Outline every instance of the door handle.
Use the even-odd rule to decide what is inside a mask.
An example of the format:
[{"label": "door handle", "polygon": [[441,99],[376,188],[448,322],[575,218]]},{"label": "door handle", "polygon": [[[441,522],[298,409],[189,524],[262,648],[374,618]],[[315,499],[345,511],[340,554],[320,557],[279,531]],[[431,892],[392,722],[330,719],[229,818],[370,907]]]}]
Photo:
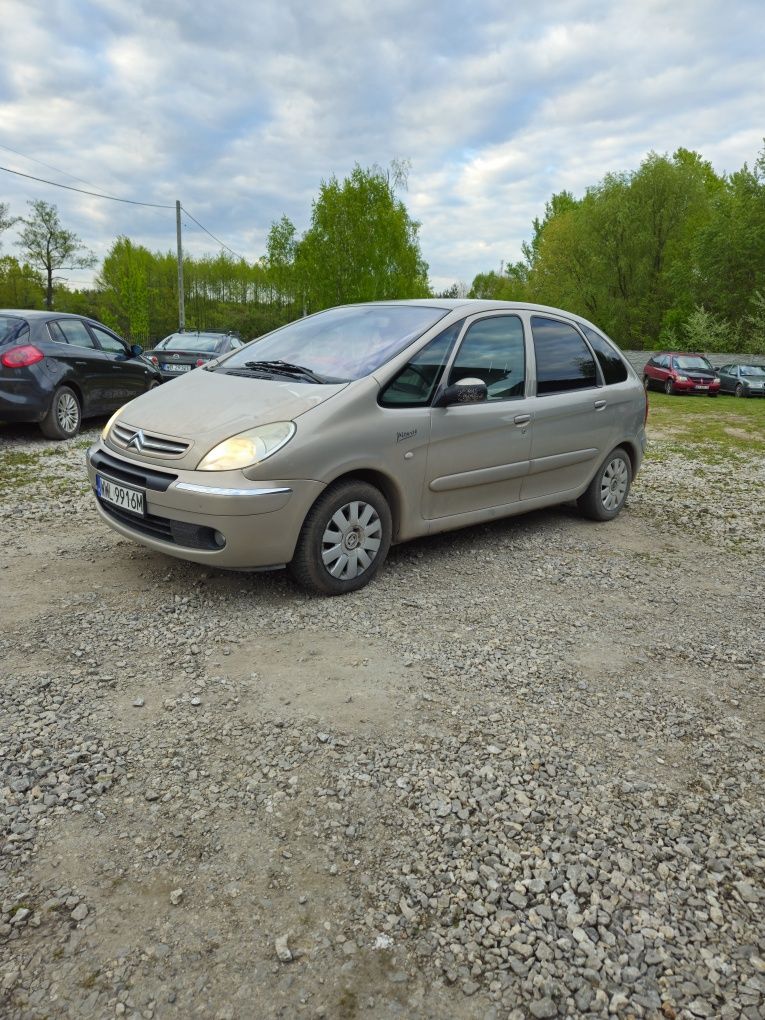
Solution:
[{"label": "door handle", "polygon": [[88,362],[84,360],[75,360],[75,365],[79,367],[83,367],[87,366]]},{"label": "door handle", "polygon": [[604,409],[607,405],[607,401],[604,399],[599,399],[594,402],[594,406],[596,410],[600,410]]},{"label": "door handle", "polygon": [[519,425],[527,424],[531,418],[531,414],[519,414],[514,417],[514,424]]}]

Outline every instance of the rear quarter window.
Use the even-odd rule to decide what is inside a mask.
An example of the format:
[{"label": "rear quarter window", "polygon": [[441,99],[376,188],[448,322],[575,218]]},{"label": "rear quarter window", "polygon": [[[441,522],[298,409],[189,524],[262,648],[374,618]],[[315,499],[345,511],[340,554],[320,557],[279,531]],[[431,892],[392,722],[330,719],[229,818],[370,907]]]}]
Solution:
[{"label": "rear quarter window", "polygon": [[615,349],[603,336],[593,329],[583,325],[582,329],[594,351],[602,372],[606,385],[622,382],[628,378],[628,370],[621,357]]}]

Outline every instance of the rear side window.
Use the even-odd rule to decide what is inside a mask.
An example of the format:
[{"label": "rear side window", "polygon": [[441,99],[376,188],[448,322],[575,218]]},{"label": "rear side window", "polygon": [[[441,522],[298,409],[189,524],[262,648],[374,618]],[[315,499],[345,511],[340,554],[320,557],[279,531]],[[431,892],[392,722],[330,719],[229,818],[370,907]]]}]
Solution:
[{"label": "rear side window", "polygon": [[26,320],[13,316],[0,316],[0,345],[15,340],[29,337],[29,327]]},{"label": "rear side window", "polygon": [[82,321],[75,319],[58,320],[56,324],[69,344],[80,347],[95,349],[95,342]]},{"label": "rear side window", "polygon": [[546,395],[597,386],[597,373],[594,359],[583,339],[574,327],[561,321],[534,315],[531,320],[537,368],[537,395]]},{"label": "rear side window", "polygon": [[487,385],[488,400],[503,400],[523,396],[525,388],[525,355],[523,327],[520,319],[513,314],[482,319],[471,325],[462,342],[449,375],[449,385],[465,378],[478,378]]},{"label": "rear side window", "polygon": [[583,325],[582,328],[591,346],[594,350],[602,372],[606,385],[622,382],[628,378],[628,371],[620,356],[611,344],[600,334],[590,327]]},{"label": "rear side window", "polygon": [[442,332],[424,348],[417,353],[383,390],[378,401],[381,405],[387,407],[406,407],[427,406],[431,400],[447,359],[464,321],[463,320],[454,324]]}]

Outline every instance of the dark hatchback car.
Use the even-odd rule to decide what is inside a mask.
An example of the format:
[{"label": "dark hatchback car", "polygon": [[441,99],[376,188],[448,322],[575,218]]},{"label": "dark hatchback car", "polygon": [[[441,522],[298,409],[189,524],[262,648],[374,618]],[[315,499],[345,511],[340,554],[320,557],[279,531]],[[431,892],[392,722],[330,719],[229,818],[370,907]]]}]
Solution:
[{"label": "dark hatchback car", "polygon": [[717,370],[720,382],[720,392],[732,393],[741,398],[753,396],[765,397],[765,366],[759,365],[744,365],[728,364]]},{"label": "dark hatchback car", "polygon": [[643,381],[646,391],[652,388],[663,389],[668,394],[690,394],[695,393],[715,397],[719,394],[720,384],[714,369],[709,361],[701,355],[691,353],[671,352],[661,352],[650,358],[643,370]]},{"label": "dark hatchback car", "polygon": [[76,435],[84,418],[107,414],[161,382],[160,372],[141,357],[142,349],[138,344],[132,346],[99,322],[85,317],[58,312],[19,310],[0,310],[0,422],[36,422],[46,437],[65,440]]},{"label": "dark hatchback car", "polygon": [[174,333],[164,339],[145,355],[161,372],[163,380],[175,378],[205,364],[222,355],[237,349],[243,345],[242,341],[233,333],[191,331]]}]

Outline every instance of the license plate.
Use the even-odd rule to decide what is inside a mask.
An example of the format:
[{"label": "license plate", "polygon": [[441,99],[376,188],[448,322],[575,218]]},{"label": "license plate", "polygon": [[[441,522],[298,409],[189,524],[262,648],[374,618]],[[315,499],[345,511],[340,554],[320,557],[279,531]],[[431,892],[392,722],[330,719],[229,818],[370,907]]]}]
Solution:
[{"label": "license plate", "polygon": [[182,364],[162,364],[161,369],[170,372],[186,372],[191,370],[192,365]]},{"label": "license plate", "polygon": [[145,516],[145,496],[143,492],[121,484],[97,475],[96,480],[97,493],[101,499],[133,514]]},{"label": "license plate", "polygon": [[696,385],[695,388],[696,390],[705,391],[709,389],[709,385]]}]

